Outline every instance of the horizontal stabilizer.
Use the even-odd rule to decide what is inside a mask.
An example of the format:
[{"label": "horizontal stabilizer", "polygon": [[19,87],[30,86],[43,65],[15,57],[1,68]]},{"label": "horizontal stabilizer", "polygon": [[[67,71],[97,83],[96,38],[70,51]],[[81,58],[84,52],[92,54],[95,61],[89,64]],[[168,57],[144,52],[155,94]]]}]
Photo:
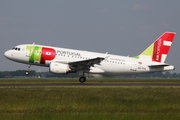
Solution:
[{"label": "horizontal stabilizer", "polygon": [[152,69],[163,69],[163,71],[166,71],[175,70],[175,67],[172,65],[167,64],[165,63],[166,64],[161,64],[151,65],[147,65]]},{"label": "horizontal stabilizer", "polygon": [[170,66],[169,64],[158,64],[154,65],[147,65],[150,67],[159,67]]}]

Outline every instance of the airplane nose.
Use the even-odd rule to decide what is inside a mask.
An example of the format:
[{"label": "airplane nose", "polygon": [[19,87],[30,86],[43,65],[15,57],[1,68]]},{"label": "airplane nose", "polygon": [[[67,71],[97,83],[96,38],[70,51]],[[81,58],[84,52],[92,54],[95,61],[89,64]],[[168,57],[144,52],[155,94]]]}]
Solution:
[{"label": "airplane nose", "polygon": [[11,55],[10,56],[10,51],[9,50],[5,52],[4,55],[5,57],[9,59]]}]

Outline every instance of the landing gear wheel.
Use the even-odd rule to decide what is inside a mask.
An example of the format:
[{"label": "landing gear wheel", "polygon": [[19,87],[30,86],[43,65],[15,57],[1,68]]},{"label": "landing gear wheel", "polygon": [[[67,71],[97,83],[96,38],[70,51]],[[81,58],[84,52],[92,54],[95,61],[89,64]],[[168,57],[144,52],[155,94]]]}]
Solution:
[{"label": "landing gear wheel", "polygon": [[30,64],[27,64],[27,72],[26,70],[25,74],[27,77],[29,75],[29,71],[31,66]]},{"label": "landing gear wheel", "polygon": [[29,75],[29,71],[26,71],[25,74],[26,75],[28,76]]},{"label": "landing gear wheel", "polygon": [[79,80],[79,82],[84,83],[86,81],[86,77],[80,77]]}]

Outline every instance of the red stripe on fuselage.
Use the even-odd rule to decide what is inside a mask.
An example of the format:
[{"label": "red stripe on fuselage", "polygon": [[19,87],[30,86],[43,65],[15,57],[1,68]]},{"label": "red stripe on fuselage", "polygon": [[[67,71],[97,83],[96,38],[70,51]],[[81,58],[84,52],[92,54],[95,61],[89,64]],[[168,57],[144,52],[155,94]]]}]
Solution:
[{"label": "red stripe on fuselage", "polygon": [[42,47],[41,61],[40,63],[43,64],[45,64],[45,61],[48,60],[49,60],[49,61],[54,59],[56,55],[56,51],[54,49],[50,48],[48,48]]}]

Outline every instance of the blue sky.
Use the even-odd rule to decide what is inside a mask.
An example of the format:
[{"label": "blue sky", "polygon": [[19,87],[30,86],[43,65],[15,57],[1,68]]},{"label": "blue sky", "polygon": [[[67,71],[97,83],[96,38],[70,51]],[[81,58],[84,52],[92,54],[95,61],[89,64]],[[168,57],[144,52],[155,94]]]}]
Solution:
[{"label": "blue sky", "polygon": [[[180,39],[179,35],[180,31],[180,14],[179,16],[180,8],[180,0],[160,0],[156,1],[142,0],[130,0],[126,1],[114,0],[93,0],[89,1],[85,0],[44,0],[33,0],[29,1],[21,0],[10,0],[6,1],[4,0],[0,2],[0,39],[1,43],[0,48],[1,59],[0,64],[0,71],[26,69],[26,65],[13,62],[4,58],[4,52],[18,44],[31,43],[35,42],[38,44],[69,48],[83,50],[105,53],[107,52],[111,54],[135,56],[139,54],[143,51],[161,35],[167,31],[177,32],[171,48],[167,57],[166,62],[175,66],[176,68],[175,72],[180,73]],[[32,66],[30,69],[35,70],[41,69],[43,71],[48,71],[48,68],[36,67]]]}]

